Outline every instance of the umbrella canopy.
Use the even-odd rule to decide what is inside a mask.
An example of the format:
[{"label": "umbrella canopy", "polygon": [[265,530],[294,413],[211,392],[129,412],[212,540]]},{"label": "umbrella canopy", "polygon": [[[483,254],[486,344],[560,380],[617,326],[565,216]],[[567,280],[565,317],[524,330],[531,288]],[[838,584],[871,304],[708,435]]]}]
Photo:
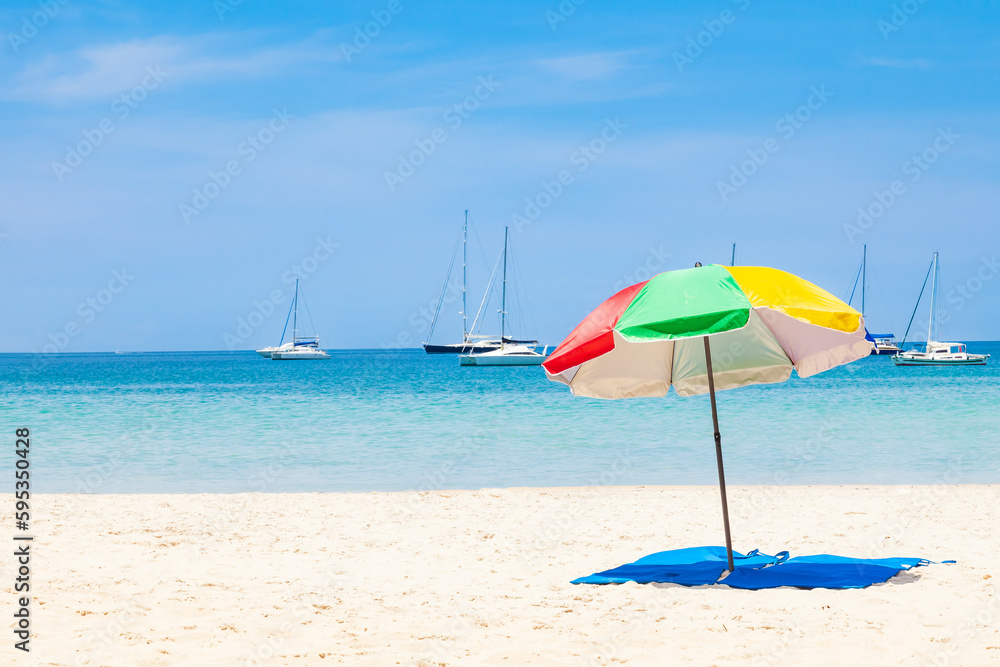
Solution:
[{"label": "umbrella canopy", "polygon": [[662,273],[645,282],[621,290],[592,312],[555,350],[543,365],[550,378],[569,385],[575,395],[611,399],[664,396],[671,385],[681,397],[709,391],[706,361],[701,337],[711,336],[714,355],[714,383],[719,390],[754,384],[782,382],[790,377],[793,367],[803,378],[870,355],[862,314],[822,289],[785,271],[760,267],[708,266]]},{"label": "umbrella canopy", "polygon": [[680,396],[710,393],[729,569],[734,569],[722,453],[715,390],[786,381],[794,368],[802,378],[869,356],[872,345],[867,341],[863,316],[847,304],[813,284],[791,274],[771,268],[710,266],[666,272],[616,293],[591,313],[555,350],[543,364],[549,379],[567,384],[575,395],[610,399],[665,396],[672,385]]}]

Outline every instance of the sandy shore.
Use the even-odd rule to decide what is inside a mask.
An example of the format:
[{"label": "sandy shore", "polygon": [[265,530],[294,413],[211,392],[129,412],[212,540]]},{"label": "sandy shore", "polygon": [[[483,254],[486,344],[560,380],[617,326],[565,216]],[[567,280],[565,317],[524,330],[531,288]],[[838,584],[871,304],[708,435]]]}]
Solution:
[{"label": "sandy shore", "polygon": [[[717,490],[709,487],[630,487],[448,491],[422,493],[87,496],[53,495],[36,498],[32,653],[29,660],[8,641],[2,652],[22,664],[68,665],[327,664],[375,665],[758,664],[1000,664],[1000,571],[1000,486],[906,487],[811,487],[733,487],[730,491],[735,548],[799,554],[826,553],[867,557],[909,556],[960,561],[906,572],[887,584],[856,591],[775,590],[752,592],[718,587],[689,589],[675,586],[572,586],[568,581],[663,549],[723,543]],[[6,601],[13,600],[14,559],[4,558]]]}]

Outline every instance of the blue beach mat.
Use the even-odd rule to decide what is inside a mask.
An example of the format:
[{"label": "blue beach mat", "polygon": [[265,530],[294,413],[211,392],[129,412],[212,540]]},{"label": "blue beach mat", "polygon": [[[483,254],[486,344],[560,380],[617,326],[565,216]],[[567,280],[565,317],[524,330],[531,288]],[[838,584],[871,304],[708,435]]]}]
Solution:
[{"label": "blue beach mat", "polygon": [[887,581],[900,572],[916,567],[930,565],[932,561],[916,558],[858,559],[825,554],[790,558],[788,552],[781,552],[772,557],[755,550],[745,555],[734,551],[735,570],[719,582],[723,573],[727,571],[727,555],[724,547],[697,547],[655,553],[628,564],[574,580],[572,584],[618,584],[632,581],[638,583],[673,583],[688,586],[709,585],[718,583],[734,588],[754,590],[787,586],[802,588],[847,589],[862,588]]},{"label": "blue beach mat", "polygon": [[897,568],[880,565],[840,563],[796,563],[789,562],[762,570],[747,570],[738,568],[719,583],[734,588],[750,590],[756,590],[788,586],[800,588],[848,589],[868,587],[876,583],[884,583],[903,570]]},{"label": "blue beach mat", "polygon": [[[810,589],[818,588],[833,589],[865,588],[877,583],[884,583],[900,572],[916,567],[930,565],[932,561],[916,558],[894,558],[868,559],[852,558],[826,554],[792,558],[781,564],[761,570],[746,570],[738,568],[719,583],[735,588],[754,590],[787,586]],[[942,561],[947,564],[956,561]]]},{"label": "blue beach mat", "polygon": [[[629,564],[573,580],[572,584],[619,584],[631,581],[638,583],[673,583],[688,586],[715,584],[729,565],[725,547],[695,547],[654,553]],[[738,567],[753,569],[783,562],[789,555],[783,551],[776,556],[764,555],[755,550],[747,554],[733,552],[734,562]]]}]

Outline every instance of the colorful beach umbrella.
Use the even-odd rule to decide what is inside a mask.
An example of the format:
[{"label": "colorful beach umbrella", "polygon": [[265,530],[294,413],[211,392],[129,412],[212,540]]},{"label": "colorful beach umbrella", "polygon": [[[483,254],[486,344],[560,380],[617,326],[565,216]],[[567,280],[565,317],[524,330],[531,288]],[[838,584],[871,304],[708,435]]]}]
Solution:
[{"label": "colorful beach umbrella", "polygon": [[576,396],[610,399],[665,396],[672,385],[679,396],[710,393],[729,569],[733,569],[732,550],[725,479],[715,391],[748,385],[784,382],[794,370],[803,378],[869,356],[871,350],[862,315],[839,299],[811,283],[789,273],[772,268],[708,266],[662,273],[647,281],[625,288],[600,305],[572,331],[543,364],[549,379],[567,384]]}]

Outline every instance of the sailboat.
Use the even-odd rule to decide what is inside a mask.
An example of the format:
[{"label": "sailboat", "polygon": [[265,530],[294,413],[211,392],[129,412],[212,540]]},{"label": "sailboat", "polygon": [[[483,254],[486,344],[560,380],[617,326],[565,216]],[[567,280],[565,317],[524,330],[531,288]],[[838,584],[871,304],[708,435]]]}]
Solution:
[{"label": "sailboat", "polygon": [[[478,335],[470,333],[467,318],[467,268],[468,224],[469,210],[464,210],[465,214],[461,237],[462,253],[462,316],[463,331],[462,342],[447,344],[434,344],[430,342],[423,342],[423,348],[427,354],[460,354],[464,353],[475,354],[487,352],[499,349],[503,343],[537,345],[538,341],[520,341],[509,338],[498,338],[488,335]],[[432,339],[434,331],[446,294],[455,260],[454,253],[442,288],[428,332],[428,340]],[[457,254],[457,245],[454,252]]]},{"label": "sailboat", "polygon": [[[924,282],[914,310],[914,317],[929,277],[932,279],[927,341],[923,348],[918,347],[893,355],[893,361],[898,366],[959,365],[985,365],[991,355],[971,354],[963,343],[942,343],[934,340],[935,304],[939,272],[939,252],[934,252],[932,263]],[[909,325],[904,338],[904,343],[909,331]],[[910,322],[912,326],[913,315]]]},{"label": "sailboat", "polygon": [[[299,280],[296,279],[295,293],[278,346],[266,347],[256,351],[259,355],[275,360],[296,360],[329,359],[330,355],[319,348],[319,336],[299,336],[297,322],[299,295]],[[284,338],[290,317],[292,321],[292,340],[284,344]]]},{"label": "sailboat", "polygon": [[518,341],[512,341],[506,337],[506,296],[509,228],[505,227],[504,247],[502,255],[503,261],[503,269],[500,312],[501,326],[500,346],[496,349],[478,353],[463,353],[460,357],[460,366],[534,366],[541,365],[545,360],[548,347],[544,348],[542,353],[537,352],[534,347]]},{"label": "sailboat", "polygon": [[[866,328],[866,338],[870,343],[872,347],[871,355],[894,355],[902,350],[896,343],[894,333],[872,334]],[[863,247],[863,257],[861,266],[849,299],[847,304],[852,305],[853,300],[859,279],[861,283],[861,313],[867,323],[866,300],[867,278],[867,243]]]}]

